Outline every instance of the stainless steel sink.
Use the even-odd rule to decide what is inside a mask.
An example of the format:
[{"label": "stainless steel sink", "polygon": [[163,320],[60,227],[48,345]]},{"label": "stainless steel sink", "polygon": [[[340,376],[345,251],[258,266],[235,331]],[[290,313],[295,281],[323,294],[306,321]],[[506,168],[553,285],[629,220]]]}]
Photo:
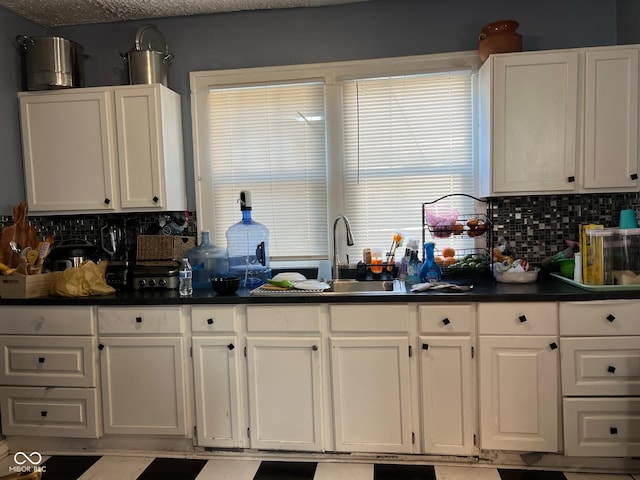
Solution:
[{"label": "stainless steel sink", "polygon": [[346,280],[337,280],[331,283],[331,288],[325,293],[348,294],[360,293],[364,294],[369,293],[374,293],[378,294],[383,293],[406,293],[406,287],[405,282],[400,280],[370,281]]}]

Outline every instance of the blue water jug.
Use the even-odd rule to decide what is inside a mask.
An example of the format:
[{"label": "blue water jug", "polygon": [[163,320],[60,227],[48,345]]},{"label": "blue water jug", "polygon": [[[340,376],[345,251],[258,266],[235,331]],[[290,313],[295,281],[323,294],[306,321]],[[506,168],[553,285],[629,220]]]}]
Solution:
[{"label": "blue water jug", "polygon": [[242,220],[228,228],[226,233],[229,268],[229,276],[241,278],[240,287],[255,288],[265,283],[267,279],[271,279],[271,269],[269,263],[269,230],[263,225],[253,220],[251,215],[252,209],[250,191],[241,191],[240,198]]}]

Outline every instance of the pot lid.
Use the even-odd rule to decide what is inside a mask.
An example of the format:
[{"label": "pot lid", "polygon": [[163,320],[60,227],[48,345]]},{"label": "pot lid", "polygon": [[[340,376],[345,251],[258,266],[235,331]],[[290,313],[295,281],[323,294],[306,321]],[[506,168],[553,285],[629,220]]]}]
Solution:
[{"label": "pot lid", "polygon": [[153,24],[146,24],[139,28],[136,35],[136,50],[151,50],[165,53],[169,53],[168,47],[162,34]]}]

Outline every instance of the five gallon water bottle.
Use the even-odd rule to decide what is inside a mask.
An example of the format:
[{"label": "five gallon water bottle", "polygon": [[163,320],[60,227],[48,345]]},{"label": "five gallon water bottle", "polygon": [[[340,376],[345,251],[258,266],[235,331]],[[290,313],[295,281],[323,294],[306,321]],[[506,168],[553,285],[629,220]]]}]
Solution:
[{"label": "five gallon water bottle", "polygon": [[240,200],[242,220],[228,228],[226,233],[229,268],[229,276],[241,278],[240,287],[255,288],[265,283],[267,279],[271,279],[271,269],[269,263],[269,231],[265,226],[253,220],[251,216],[252,207],[251,202],[251,196],[249,191],[240,191]]},{"label": "five gallon water bottle", "polygon": [[210,236],[210,231],[205,230],[201,232],[201,241],[199,245],[186,252],[185,255],[188,258],[193,270],[193,288],[197,289],[206,288],[211,288],[210,278],[225,276],[228,274],[228,259],[226,251],[223,247],[216,246],[211,243]]},{"label": "five gallon water bottle", "polygon": [[179,272],[179,292],[180,296],[190,296],[193,294],[192,279],[192,269],[188,259],[183,257]]}]

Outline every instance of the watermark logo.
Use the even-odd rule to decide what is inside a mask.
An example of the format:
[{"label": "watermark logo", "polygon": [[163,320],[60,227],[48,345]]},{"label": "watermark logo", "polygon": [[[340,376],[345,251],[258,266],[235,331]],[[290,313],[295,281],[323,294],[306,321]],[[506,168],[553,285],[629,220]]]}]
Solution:
[{"label": "watermark logo", "polygon": [[31,472],[45,472],[46,467],[40,465],[42,461],[42,455],[38,452],[32,452],[28,454],[18,450],[13,457],[15,466],[9,466],[9,471],[22,473]]}]

